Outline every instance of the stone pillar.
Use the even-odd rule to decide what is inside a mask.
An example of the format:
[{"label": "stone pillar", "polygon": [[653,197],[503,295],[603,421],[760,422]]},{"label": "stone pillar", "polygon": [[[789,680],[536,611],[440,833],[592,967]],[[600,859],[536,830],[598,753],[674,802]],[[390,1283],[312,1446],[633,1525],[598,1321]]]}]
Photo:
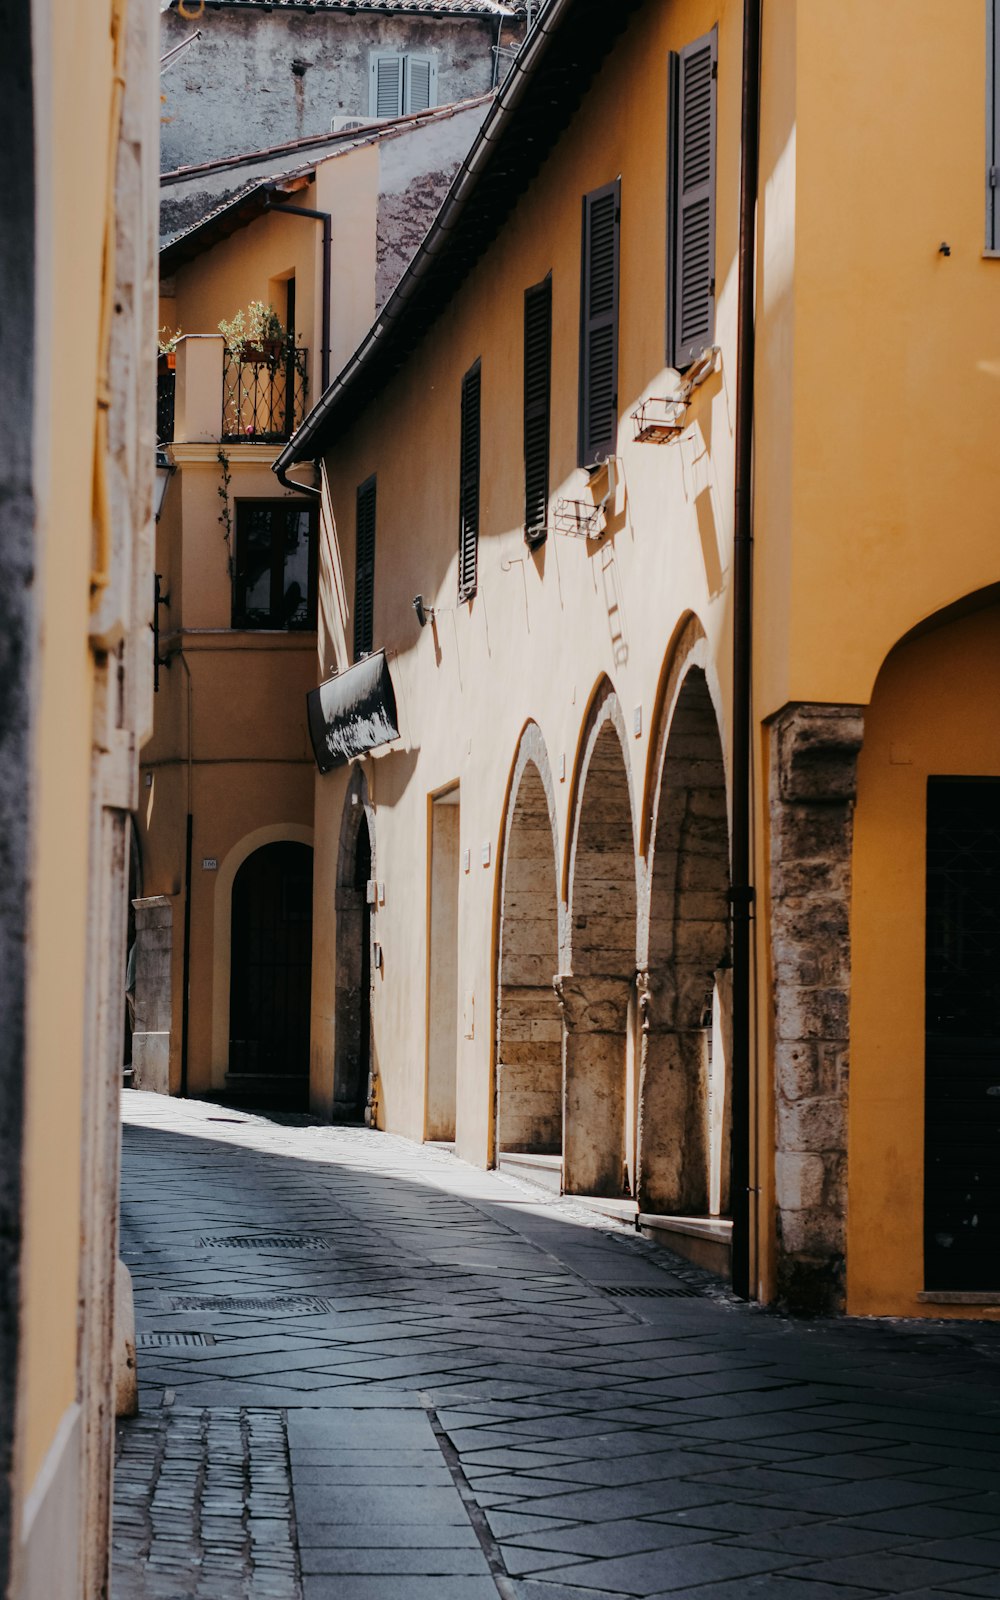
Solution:
[{"label": "stone pillar", "polygon": [[642,1032],[639,1098],[639,1155],[638,1196],[640,1210],[668,1215],[707,1215],[709,1210],[709,1129],[708,1124],[709,1028],[679,1029],[668,1024],[674,1010],[673,982],[656,973],[640,973],[639,1003],[642,1020]]},{"label": "stone pillar", "polygon": [[135,1088],[166,1094],[170,1092],[169,1078],[172,965],[172,903],[166,895],[133,900],[135,913],[136,957],[135,1020],[133,1035],[133,1083]]},{"label": "stone pillar", "polygon": [[848,1048],[849,1043],[851,862],[857,759],[863,736],[863,708],[853,705],[800,704],[787,707],[772,723],[770,748],[771,926],[775,1029],[776,1187],[778,1291],[781,1301],[804,1311],[834,1311],[843,1306],[846,1244]]},{"label": "stone pillar", "polygon": [[631,980],[611,977],[579,977],[567,975],[556,978],[554,987],[563,1013],[564,1149],[563,1192],[621,1198],[623,1183],[625,1106],[626,1036]]}]

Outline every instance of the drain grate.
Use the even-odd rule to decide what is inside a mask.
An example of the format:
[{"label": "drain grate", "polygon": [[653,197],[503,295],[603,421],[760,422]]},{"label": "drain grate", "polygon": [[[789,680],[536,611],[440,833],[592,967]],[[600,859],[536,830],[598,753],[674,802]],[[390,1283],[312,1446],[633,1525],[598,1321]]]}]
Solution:
[{"label": "drain grate", "polygon": [[280,1312],[305,1315],[330,1312],[331,1302],[321,1297],[301,1295],[253,1296],[248,1297],[200,1295],[172,1296],[171,1306],[174,1311],[207,1312],[230,1314],[261,1312]]},{"label": "drain grate", "polygon": [[215,1337],[211,1334],[195,1332],[183,1332],[163,1333],[145,1332],[138,1334],[136,1342],[137,1349],[181,1348],[214,1346],[216,1342]]},{"label": "drain grate", "polygon": [[289,1250],[327,1251],[331,1249],[331,1242],[321,1236],[302,1234],[269,1234],[265,1235],[205,1236],[199,1241],[200,1247],[234,1249],[247,1249],[261,1251],[272,1249]]},{"label": "drain grate", "polygon": [[611,1297],[622,1298],[663,1298],[698,1297],[697,1291],[685,1285],[672,1286],[634,1286],[630,1285],[614,1286],[604,1286],[604,1292]]}]

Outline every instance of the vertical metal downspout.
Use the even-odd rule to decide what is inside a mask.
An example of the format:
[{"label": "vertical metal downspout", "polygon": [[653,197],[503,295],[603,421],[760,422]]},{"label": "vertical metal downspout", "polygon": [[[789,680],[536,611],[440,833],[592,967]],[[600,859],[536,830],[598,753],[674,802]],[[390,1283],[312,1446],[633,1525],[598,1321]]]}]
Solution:
[{"label": "vertical metal downspout", "polygon": [[[331,290],[332,268],[332,218],[331,213],[275,200],[277,190],[272,190],[266,198],[266,209],[299,216],[320,222],[322,226],[322,295],[321,318],[321,395],[329,388],[331,372]],[[294,330],[290,330],[294,343]]]},{"label": "vertical metal downspout", "polygon": [[192,876],[193,816],[189,809],[186,819],[184,884],[185,890],[182,966],[182,1014],[181,1037],[180,1096],[186,1098],[188,1089],[189,1022],[190,1016],[189,996],[190,978],[191,910]]},{"label": "vertical metal downspout", "polygon": [[736,399],[733,627],[732,861],[733,975],[732,1030],[732,1280],[735,1293],[750,1298],[751,1204],[750,1172],[752,1043],[751,964],[753,908],[751,806],[752,760],[752,556],[753,534],[753,426],[755,354],[755,244],[759,165],[762,0],[744,0],[741,132],[741,178],[738,259],[738,313]]}]

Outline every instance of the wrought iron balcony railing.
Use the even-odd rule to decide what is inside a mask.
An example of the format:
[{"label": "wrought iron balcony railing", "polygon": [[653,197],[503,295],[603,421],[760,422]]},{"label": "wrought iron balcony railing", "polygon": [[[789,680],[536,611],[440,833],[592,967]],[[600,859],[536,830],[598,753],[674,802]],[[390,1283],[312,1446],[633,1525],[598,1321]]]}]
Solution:
[{"label": "wrought iron balcony railing", "polygon": [[175,396],[175,384],[176,374],[174,369],[159,371],[157,375],[157,413],[156,417],[157,441],[162,444],[172,443],[174,436]]},{"label": "wrought iron balcony railing", "polygon": [[241,350],[225,349],[223,356],[223,392],[222,441],[274,443],[287,440],[305,417],[307,394],[307,351],[284,341],[268,342],[260,349],[244,346]]}]

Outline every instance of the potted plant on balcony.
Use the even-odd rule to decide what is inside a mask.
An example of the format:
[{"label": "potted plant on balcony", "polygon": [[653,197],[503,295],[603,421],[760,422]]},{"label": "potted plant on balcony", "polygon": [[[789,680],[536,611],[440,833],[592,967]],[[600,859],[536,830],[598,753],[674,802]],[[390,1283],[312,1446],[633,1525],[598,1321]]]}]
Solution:
[{"label": "potted plant on balcony", "polygon": [[176,346],[178,341],[182,336],[182,331],[179,327],[171,334],[165,326],[158,330],[157,348],[158,352],[158,372],[174,371],[176,367]]},{"label": "potted plant on balcony", "polygon": [[218,325],[229,351],[241,362],[277,364],[285,355],[289,337],[274,307],[261,301],[252,301],[245,310],[238,310],[231,320],[221,319]]}]

